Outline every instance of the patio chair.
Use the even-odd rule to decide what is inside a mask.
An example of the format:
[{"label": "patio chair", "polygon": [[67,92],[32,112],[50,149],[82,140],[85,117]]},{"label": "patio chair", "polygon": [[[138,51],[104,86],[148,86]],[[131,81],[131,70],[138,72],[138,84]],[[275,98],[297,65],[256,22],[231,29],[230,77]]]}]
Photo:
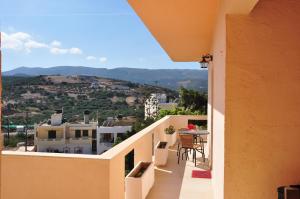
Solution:
[{"label": "patio chair", "polygon": [[[199,143],[195,143],[194,140],[194,136],[189,134],[179,134],[180,140],[180,147],[178,151],[178,165],[180,160],[180,154],[182,159],[183,159],[183,155],[185,155],[187,161],[188,157],[188,152],[192,151],[193,153],[193,161],[195,164],[196,167],[196,153],[197,151],[201,153],[204,160],[205,162],[204,147]],[[184,149],[184,151],[181,155],[181,150]]]},{"label": "patio chair", "polygon": [[194,140],[195,144],[197,144],[200,146],[195,150],[202,154],[203,162],[205,162],[205,157],[204,144],[205,142],[202,136],[198,136],[195,138],[194,136]]}]

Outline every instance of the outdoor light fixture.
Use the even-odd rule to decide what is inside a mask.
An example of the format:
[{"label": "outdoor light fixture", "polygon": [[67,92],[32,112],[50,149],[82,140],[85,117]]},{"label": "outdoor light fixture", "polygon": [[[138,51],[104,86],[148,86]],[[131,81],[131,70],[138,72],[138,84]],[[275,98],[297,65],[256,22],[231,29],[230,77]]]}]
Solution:
[{"label": "outdoor light fixture", "polygon": [[202,60],[199,62],[201,67],[201,68],[205,69],[203,68],[208,68],[209,62],[213,61],[213,56],[209,54],[204,55],[202,56]]}]

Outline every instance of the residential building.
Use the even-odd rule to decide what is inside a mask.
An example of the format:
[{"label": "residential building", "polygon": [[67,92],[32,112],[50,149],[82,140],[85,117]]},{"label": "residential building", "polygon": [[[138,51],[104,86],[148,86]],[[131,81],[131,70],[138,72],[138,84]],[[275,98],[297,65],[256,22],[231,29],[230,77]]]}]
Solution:
[{"label": "residential building", "polygon": [[176,108],[178,104],[175,102],[168,102],[167,99],[167,95],[164,93],[152,93],[148,99],[147,98],[144,105],[145,107],[145,118],[154,118],[159,114],[159,110],[172,110]]},{"label": "residential building", "polygon": [[[300,1],[296,0],[192,0],[188,1],[152,0],[127,0],[150,31],[173,61],[188,62],[200,62],[205,54],[214,56],[208,67],[208,113],[207,117],[209,134],[207,143],[208,147],[207,163],[211,174],[211,179],[192,178],[193,170],[200,170],[199,165],[194,167],[189,160],[176,164],[176,150],[168,150],[169,156],[167,166],[155,168],[155,182],[147,198],[173,198],[191,199],[195,198],[216,199],[269,199],[278,198],[277,187],[300,183],[300,160],[299,155],[300,125],[299,121],[300,103],[300,44],[299,40],[300,30]],[[173,124],[176,129],[185,127],[190,119],[198,119],[204,116],[166,116],[158,121],[112,148],[99,156],[49,153],[32,153],[5,151],[0,155],[1,177],[1,199],[10,199],[21,198],[26,199],[55,198],[124,199],[126,191],[125,186],[125,156],[134,151],[133,161],[136,166],[140,161],[149,162],[153,161],[153,147],[160,140],[164,139],[163,129]],[[26,179],[26,183],[22,180],[15,179]]]},{"label": "residential building", "polygon": [[121,136],[128,132],[132,130],[132,126],[127,125],[127,126],[122,125],[118,124],[118,119],[114,118],[110,117],[112,118],[107,118],[107,120],[103,122],[103,124],[102,125],[97,127],[97,153],[100,154],[108,150],[113,147],[114,143],[117,141],[117,137],[120,136]]},{"label": "residential building", "polygon": [[84,121],[82,122],[72,123],[62,122],[62,113],[61,111],[52,115],[50,124],[44,123],[45,124],[36,125],[35,130],[35,139],[34,139],[37,152],[53,152],[60,153],[95,154],[100,154],[107,150],[111,148],[115,142],[118,135],[126,133],[131,130],[131,126],[125,126],[117,125],[116,121],[117,119],[110,118],[102,124],[105,126],[98,126],[98,122],[93,122],[89,120],[89,111],[84,111]]},{"label": "residential building", "polygon": [[96,136],[97,122],[93,122],[89,121],[89,112],[87,111],[84,112],[84,122],[72,123],[63,122],[63,115],[62,111],[58,111],[51,115],[51,119],[49,124],[47,123],[36,125],[35,130],[35,139],[34,139],[37,152],[48,152],[71,153],[79,153],[88,154],[97,153],[96,149],[92,147],[94,142],[97,140]]}]

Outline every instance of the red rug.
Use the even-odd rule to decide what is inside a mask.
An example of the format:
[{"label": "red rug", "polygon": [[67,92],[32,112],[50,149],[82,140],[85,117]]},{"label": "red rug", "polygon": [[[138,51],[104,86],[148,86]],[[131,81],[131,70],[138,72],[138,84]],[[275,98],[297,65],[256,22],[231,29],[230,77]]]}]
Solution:
[{"label": "red rug", "polygon": [[205,171],[197,170],[193,170],[192,173],[192,178],[202,178],[211,179],[211,171]]}]

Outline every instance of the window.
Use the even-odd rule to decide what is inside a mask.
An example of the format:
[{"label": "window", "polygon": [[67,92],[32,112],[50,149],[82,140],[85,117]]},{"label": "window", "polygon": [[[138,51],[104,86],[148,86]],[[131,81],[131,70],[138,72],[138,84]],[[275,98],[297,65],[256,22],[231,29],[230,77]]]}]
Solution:
[{"label": "window", "polygon": [[80,138],[81,136],[81,130],[75,130],[75,138]]},{"label": "window", "polygon": [[56,131],[54,130],[49,130],[48,133],[48,139],[56,139]]},{"label": "window", "polygon": [[107,133],[103,134],[103,140],[101,141],[106,142],[113,142],[113,138],[111,133]]},{"label": "window", "polygon": [[83,130],[83,137],[88,137],[88,130]]},{"label": "window", "polygon": [[92,138],[96,139],[96,130],[94,128],[92,131]]}]

